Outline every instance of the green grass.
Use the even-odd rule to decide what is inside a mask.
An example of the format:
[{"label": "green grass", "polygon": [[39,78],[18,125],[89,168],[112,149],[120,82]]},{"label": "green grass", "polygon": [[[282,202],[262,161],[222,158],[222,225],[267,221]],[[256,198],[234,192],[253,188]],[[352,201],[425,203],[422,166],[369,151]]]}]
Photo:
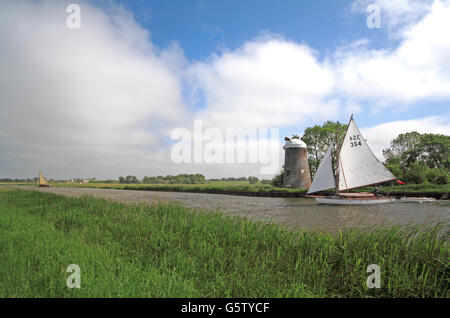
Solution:
[{"label": "green grass", "polygon": [[440,185],[434,184],[430,184],[426,183],[428,184],[408,184],[400,186],[390,187],[380,187],[379,190],[387,193],[388,192],[395,194],[396,193],[403,193],[401,192],[408,193],[450,193],[450,184]]},{"label": "green grass", "polygon": [[306,193],[306,189],[298,189],[280,188],[274,187],[269,184],[251,184],[246,181],[209,181],[203,184],[130,184],[108,183],[94,182],[96,183],[61,183],[55,182],[51,183],[51,187],[70,187],[93,188],[116,189],[138,190],[161,191],[191,192],[196,193],[211,193],[223,191],[228,193],[247,192],[277,192],[300,193]]},{"label": "green grass", "polygon": [[145,184],[128,185],[124,186],[123,189],[136,190],[152,190],[167,191],[190,192],[208,193],[221,192],[221,191],[230,193],[247,192],[277,192],[300,193],[306,193],[306,189],[298,189],[280,188],[272,187],[271,185],[255,184],[244,183],[242,184],[236,184],[231,181],[231,184],[223,183],[216,184],[212,182],[208,183],[195,185],[183,184],[184,185],[175,184],[166,184],[144,185]]},{"label": "green grass", "polygon": [[[449,297],[448,236],[438,236],[439,228],[411,232],[396,228],[365,231],[351,230],[334,235],[324,233],[289,231],[278,225],[253,222],[240,218],[230,218],[218,212],[198,213],[176,204],[162,205],[129,205],[90,197],[72,198],[46,193],[5,188],[0,190],[0,297],[328,297]],[[66,288],[67,265],[75,263],[81,267],[81,289]],[[368,289],[366,267],[370,264],[378,264],[381,269],[381,289]]]}]

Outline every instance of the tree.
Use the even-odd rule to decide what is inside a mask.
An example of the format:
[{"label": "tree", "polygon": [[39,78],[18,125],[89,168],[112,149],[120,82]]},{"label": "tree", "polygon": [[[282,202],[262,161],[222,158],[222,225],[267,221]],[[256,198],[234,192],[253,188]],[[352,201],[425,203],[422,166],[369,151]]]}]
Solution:
[{"label": "tree", "polygon": [[423,134],[421,138],[420,146],[421,154],[421,158],[424,163],[428,165],[429,168],[440,168],[450,170],[450,136],[439,134]]},{"label": "tree", "polygon": [[130,184],[140,183],[139,182],[139,181],[136,176],[132,176],[130,175],[125,178],[125,183]]},{"label": "tree", "polygon": [[415,163],[412,163],[408,170],[408,172],[405,176],[405,180],[408,182],[418,184],[425,183],[427,180],[427,176],[429,173],[429,169],[427,166],[419,164],[418,162],[413,162]]},{"label": "tree", "polygon": [[343,139],[347,129],[348,125],[337,122],[328,121],[321,125],[317,125],[305,129],[302,139],[306,144],[308,148],[308,158],[310,169],[312,176],[314,176],[317,170],[319,165],[325,154],[328,148],[331,143],[336,141],[336,132],[338,131],[340,139],[339,142],[341,143]]},{"label": "tree", "polygon": [[251,176],[247,178],[249,179],[248,180],[250,184],[254,184],[258,183],[259,179],[257,177]]},{"label": "tree", "polygon": [[197,174],[193,175],[193,183],[197,184],[201,184],[205,183],[205,176],[202,174]]},{"label": "tree", "polygon": [[172,184],[200,184],[205,183],[205,176],[201,174],[181,174],[174,176],[168,175],[164,177],[163,176],[151,177],[147,177],[147,176],[143,178],[143,183],[150,184],[161,184],[165,183]]},{"label": "tree", "polygon": [[412,131],[414,132],[410,132],[398,135],[390,144],[389,148],[383,150],[383,154],[386,159],[386,163],[389,163],[389,160],[400,157],[404,153],[416,147],[420,142],[421,136],[418,132]]}]

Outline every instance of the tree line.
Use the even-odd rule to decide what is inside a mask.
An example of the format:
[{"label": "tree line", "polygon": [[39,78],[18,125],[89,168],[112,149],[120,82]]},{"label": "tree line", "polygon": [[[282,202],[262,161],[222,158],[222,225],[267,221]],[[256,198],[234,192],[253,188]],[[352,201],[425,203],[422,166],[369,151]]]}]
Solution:
[{"label": "tree line", "polygon": [[32,178],[0,178],[0,182],[35,182],[39,179],[36,177]]},{"label": "tree line", "polygon": [[[147,184],[202,184],[206,182],[205,176],[202,174],[181,174],[174,176],[170,175],[164,176],[154,176],[150,177],[146,176],[140,180],[135,176],[131,175],[124,177],[119,177],[119,183],[126,184],[136,184],[140,183]],[[251,184],[257,184],[259,181],[263,184],[269,184],[271,180],[260,180],[254,176],[247,177],[231,177],[216,179],[210,179],[207,181],[247,181]]]},{"label": "tree line", "polygon": [[119,177],[119,183],[130,184],[142,183],[147,184],[201,184],[205,183],[205,176],[202,174],[180,174],[175,176],[170,175],[162,176],[154,176],[150,177],[146,176],[141,181],[135,176],[130,175],[125,177]]},{"label": "tree line", "polygon": [[258,180],[260,179],[254,176],[250,176],[248,177],[226,177],[215,179],[209,179],[209,181],[217,181],[234,182],[238,182],[247,181],[251,184],[256,184],[259,182],[261,182],[263,184],[269,184],[271,180],[270,179],[266,179]]},{"label": "tree line", "polygon": [[445,184],[450,183],[450,136],[439,134],[421,134],[416,131],[412,132],[401,134],[391,142],[389,148],[383,150],[383,154],[386,159],[385,163],[387,168],[396,176],[406,182],[420,184],[420,183]]}]

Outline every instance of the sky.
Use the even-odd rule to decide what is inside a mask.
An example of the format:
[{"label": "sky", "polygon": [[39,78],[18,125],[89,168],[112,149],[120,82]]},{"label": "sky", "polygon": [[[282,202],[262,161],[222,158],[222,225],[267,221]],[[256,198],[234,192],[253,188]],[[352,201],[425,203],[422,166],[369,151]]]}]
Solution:
[{"label": "sky", "polygon": [[[95,177],[103,179],[129,175],[146,176],[186,173],[203,173],[208,178],[255,175],[261,178],[270,178],[282,168],[284,155],[282,147],[284,136],[302,135],[305,128],[330,120],[347,123],[352,113],[373,152],[382,160],[382,151],[398,134],[410,131],[450,135],[450,0],[319,0],[315,1],[285,0],[198,0],[122,1],[102,0],[40,1],[2,0],[0,6],[0,178],[35,177],[41,169],[47,177],[58,179]],[[225,160],[220,151],[230,146],[230,142],[221,139],[231,127],[259,132],[252,141],[234,141],[234,147],[246,146],[247,156],[244,160]],[[191,150],[191,163],[179,162],[174,156],[174,148],[189,145]],[[201,150],[193,148],[200,139],[192,130],[198,122],[205,132]],[[80,10],[74,21],[74,10],[67,7],[75,3]],[[277,129],[277,134],[263,134],[264,129]],[[180,131],[191,136],[181,143]],[[378,13],[379,25],[373,25]]]}]

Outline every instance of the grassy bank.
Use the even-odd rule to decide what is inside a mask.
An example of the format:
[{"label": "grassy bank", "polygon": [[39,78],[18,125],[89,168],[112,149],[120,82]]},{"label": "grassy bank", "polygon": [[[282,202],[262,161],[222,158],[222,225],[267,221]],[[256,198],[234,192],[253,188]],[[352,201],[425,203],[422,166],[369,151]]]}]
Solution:
[{"label": "grassy bank", "polygon": [[[289,231],[277,225],[251,222],[241,218],[229,218],[220,213],[197,213],[178,205],[129,205],[88,197],[75,199],[46,193],[5,188],[0,190],[0,297],[248,297],[449,297],[448,237],[436,238],[437,228],[409,235],[399,229],[360,231],[352,230],[335,235],[320,233]],[[78,264],[81,269],[81,289],[66,288],[66,269],[69,264]],[[381,269],[381,289],[368,289],[366,267],[370,264],[378,264]]]},{"label": "grassy bank", "polygon": [[[130,184],[108,183],[97,182],[89,183],[72,183],[52,182],[51,187],[74,187],[93,188],[116,189],[181,192],[202,193],[214,193],[246,195],[277,196],[293,196],[302,197],[308,192],[304,189],[294,189],[274,187],[268,184],[250,184],[246,181],[208,181],[203,184]],[[379,189],[380,194],[387,195],[391,195],[430,196],[438,198],[448,199],[450,192],[450,184],[443,185],[425,184],[409,184],[400,186],[380,186]],[[353,192],[373,192],[373,187],[364,188],[351,191]],[[0,183],[0,185],[35,185],[35,183]]]},{"label": "grassy bank", "polygon": [[142,190],[165,191],[190,192],[206,193],[219,191],[232,192],[275,192],[298,193],[304,193],[307,191],[303,189],[296,189],[280,188],[274,187],[269,184],[251,184],[246,181],[238,181],[234,182],[230,181],[209,181],[203,184],[113,184],[99,183],[73,184],[64,184],[62,183],[54,185],[61,186],[71,186],[111,188],[121,189]]},{"label": "grassy bank", "polygon": [[[182,192],[201,193],[214,193],[237,194],[252,194],[262,193],[267,195],[280,193],[304,195],[307,191],[303,189],[278,188],[267,184],[250,184],[245,181],[239,181],[235,182],[227,181],[210,181],[203,184],[131,184],[109,183],[94,182],[92,183],[72,183],[52,182],[51,187],[101,188],[106,189],[119,189],[134,190],[157,191]],[[36,185],[33,183],[14,183],[0,183],[0,185]]]},{"label": "grassy bank", "polygon": [[[250,184],[246,181],[208,181],[203,184],[130,184],[108,183],[97,182],[89,183],[67,183],[55,182],[51,183],[51,187],[72,187],[93,188],[116,189],[156,191],[182,192],[201,193],[235,194],[240,195],[281,196],[290,196],[301,197],[305,195],[308,190],[302,189],[294,189],[274,187],[268,184]],[[425,184],[409,184],[400,186],[379,186],[379,193],[385,195],[430,196],[438,198],[448,199],[450,192],[450,184],[443,185]],[[374,187],[361,188],[350,192],[372,192]],[[0,185],[36,185],[33,183],[0,183]]]},{"label": "grassy bank", "polygon": [[400,193],[412,193],[410,194],[419,193],[450,193],[450,184],[441,185],[433,184],[406,184],[406,185],[390,187],[383,186],[379,187],[380,192],[393,194]]}]

